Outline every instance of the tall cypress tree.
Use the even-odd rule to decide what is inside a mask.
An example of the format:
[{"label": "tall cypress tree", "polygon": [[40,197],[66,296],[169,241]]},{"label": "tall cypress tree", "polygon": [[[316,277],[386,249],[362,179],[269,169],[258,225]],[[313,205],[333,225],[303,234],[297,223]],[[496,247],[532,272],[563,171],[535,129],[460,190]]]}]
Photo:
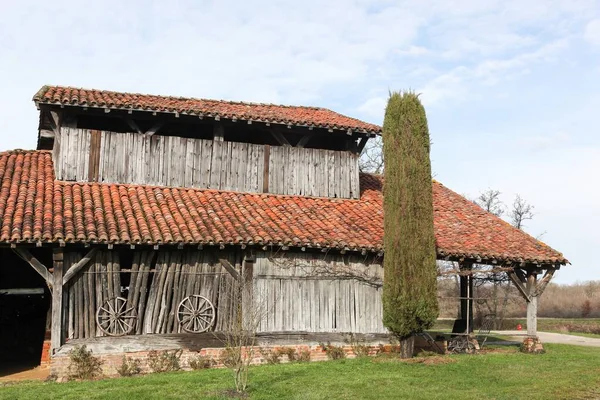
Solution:
[{"label": "tall cypress tree", "polygon": [[433,201],[430,156],[430,142],[426,114],[417,94],[411,92],[391,93],[386,109],[383,130],[385,168],[384,197],[384,252],[383,323],[400,341],[402,358],[412,357],[414,342],[413,335],[431,327],[438,315],[436,272],[436,256],[433,217]]}]

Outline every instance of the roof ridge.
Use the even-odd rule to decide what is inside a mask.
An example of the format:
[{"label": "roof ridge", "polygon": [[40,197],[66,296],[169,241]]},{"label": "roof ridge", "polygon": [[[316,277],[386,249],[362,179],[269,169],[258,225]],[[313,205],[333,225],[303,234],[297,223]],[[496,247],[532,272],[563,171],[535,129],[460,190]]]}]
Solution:
[{"label": "roof ridge", "polygon": [[[272,106],[288,108],[298,108],[328,111],[343,115],[339,113],[325,107],[317,106],[310,106],[276,103],[254,102],[208,98],[189,97],[181,96],[165,95],[146,93],[123,91],[108,90],[93,88],[88,88],[71,86],[53,85],[45,85],[34,95],[33,100],[38,100],[43,101],[42,96],[51,88],[59,89],[80,90],[100,92],[122,95],[127,95],[151,97],[161,98],[165,99],[184,100],[202,101],[223,103],[245,105],[268,106]],[[353,119],[360,122],[365,122],[355,118],[344,115],[347,118]]]},{"label": "roof ridge", "polygon": [[123,110],[150,111],[164,113],[179,113],[193,115],[219,116],[225,118],[260,121],[283,124],[342,130],[348,130],[365,133],[380,134],[382,129],[379,125],[363,121],[357,118],[348,116],[324,107],[239,101],[230,100],[148,94],[107,90],[81,88],[70,86],[58,86],[44,85],[33,97],[33,101],[37,104],[59,104],[63,106],[109,108]]}]

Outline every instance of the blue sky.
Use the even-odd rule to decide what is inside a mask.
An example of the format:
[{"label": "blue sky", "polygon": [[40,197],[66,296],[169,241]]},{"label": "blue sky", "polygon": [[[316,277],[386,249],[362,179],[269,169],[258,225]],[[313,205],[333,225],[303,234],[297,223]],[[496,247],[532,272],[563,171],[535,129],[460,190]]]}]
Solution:
[{"label": "blue sky", "polygon": [[568,0],[338,1],[249,1],[174,1],[32,2],[3,2],[0,29],[0,108],[0,150],[36,147],[37,112],[30,98],[44,83],[147,93],[251,101],[322,106],[381,125],[388,90],[414,89],[421,94],[428,113],[433,146],[432,161],[436,179],[458,192],[473,197],[486,188],[499,189],[508,205],[517,193],[535,206],[536,217],[526,225],[526,230],[562,252],[573,262],[558,273],[555,281],[565,283],[600,278],[594,255],[600,248],[600,187],[597,176],[600,171],[600,139],[597,133],[600,105],[600,2],[593,0]]}]

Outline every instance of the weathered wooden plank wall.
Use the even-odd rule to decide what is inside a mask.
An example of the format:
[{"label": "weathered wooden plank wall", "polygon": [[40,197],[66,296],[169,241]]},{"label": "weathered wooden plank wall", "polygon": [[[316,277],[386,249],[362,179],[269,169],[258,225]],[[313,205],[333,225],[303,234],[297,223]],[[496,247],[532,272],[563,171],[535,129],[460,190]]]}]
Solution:
[{"label": "weathered wooden plank wall", "polygon": [[[102,131],[98,150],[92,149],[90,157],[90,142],[95,146],[99,140],[90,141],[90,130],[63,127],[53,150],[55,173],[58,179],[70,181],[89,181],[90,159],[99,155],[99,160],[92,160],[92,170],[97,171],[97,182],[128,183],[183,187],[206,188],[258,193],[268,187],[268,193],[324,197],[359,198],[359,184],[358,156],[350,152],[275,146],[270,147],[269,157],[265,157],[265,146],[235,142],[216,141],[134,133],[118,133]],[[269,165],[265,166],[265,159],[269,160]],[[263,182],[268,175],[268,182]]]},{"label": "weathered wooden plank wall", "polygon": [[[127,308],[133,307],[137,313],[137,321],[132,334],[160,333],[162,334],[183,332],[176,320],[176,313],[181,300],[193,294],[204,296],[213,303],[216,313],[216,321],[211,330],[225,330],[231,322],[235,307],[234,301],[237,297],[231,293],[235,286],[233,277],[223,268],[214,252],[206,251],[135,251],[130,268],[124,271],[120,266],[119,252],[106,250],[98,251],[90,263],[76,274],[65,287],[66,297],[65,303],[66,337],[71,340],[105,335],[96,325],[96,313],[98,308],[108,300],[118,297],[127,298]],[[64,262],[66,271],[83,257],[81,252],[65,252]],[[226,259],[239,270],[241,270],[241,255],[237,253],[219,254],[220,258]],[[129,275],[128,284],[122,279]]]},{"label": "weathered wooden plank wall", "polygon": [[[387,333],[382,323],[381,287],[373,282],[383,278],[383,267],[378,263],[366,264],[364,257],[356,256],[347,257],[345,261],[343,256],[323,256],[310,253],[286,253],[286,257],[271,257],[266,253],[258,253],[254,267],[254,292],[255,306],[265,310],[265,316],[261,321],[259,332],[301,331],[319,332]],[[353,279],[353,271],[357,272]],[[374,279],[363,279],[370,277]]]}]

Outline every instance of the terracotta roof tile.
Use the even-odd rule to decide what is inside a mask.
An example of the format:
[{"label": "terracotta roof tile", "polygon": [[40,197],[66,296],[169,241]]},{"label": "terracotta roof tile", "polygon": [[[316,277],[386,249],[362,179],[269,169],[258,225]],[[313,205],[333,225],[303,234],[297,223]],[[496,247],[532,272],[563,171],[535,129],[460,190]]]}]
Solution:
[{"label": "terracotta roof tile", "polygon": [[250,120],[273,123],[316,127],[329,129],[350,130],[366,133],[381,134],[381,126],[364,122],[357,119],[345,116],[325,108],[316,107],[294,106],[226,101],[218,100],[173,97],[119,92],[56,86],[43,86],[32,99],[37,103],[48,104],[56,104],[80,107],[95,107],[130,110],[197,115],[230,119]]},{"label": "terracotta roof tile", "polygon": [[[361,176],[361,198],[357,200],[335,199],[147,186],[65,182],[55,181],[50,151],[14,151],[0,153],[0,242],[82,242],[128,244],[133,243],[247,244],[319,247],[378,252],[382,250],[383,236],[382,180],[380,176],[365,174]],[[486,211],[435,181],[433,187],[436,241],[438,254],[444,256],[547,263],[567,263],[563,255]]]}]

